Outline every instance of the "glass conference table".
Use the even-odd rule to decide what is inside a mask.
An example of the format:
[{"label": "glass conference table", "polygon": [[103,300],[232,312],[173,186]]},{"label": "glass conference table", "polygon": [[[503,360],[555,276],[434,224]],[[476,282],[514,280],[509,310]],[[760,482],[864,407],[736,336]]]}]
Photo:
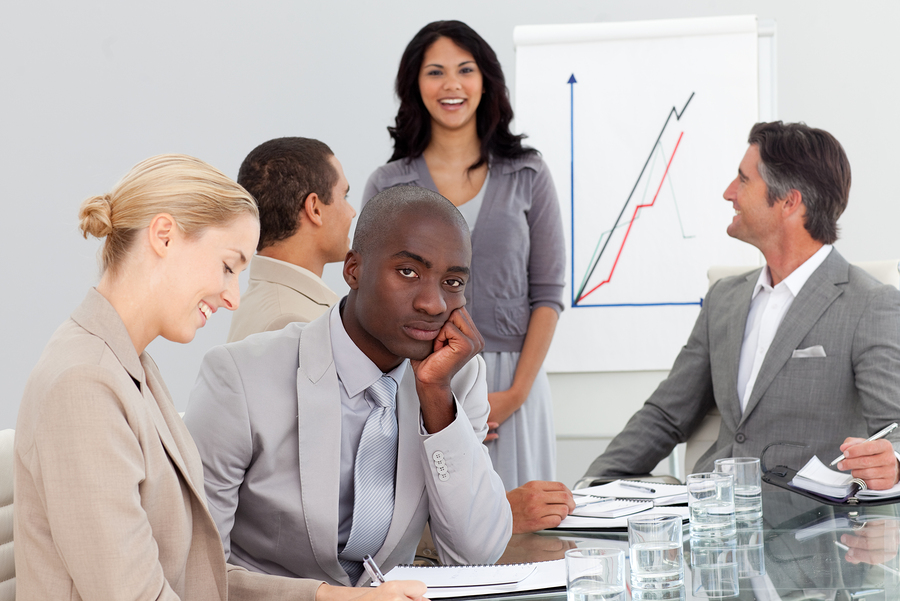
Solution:
[{"label": "glass conference table", "polygon": [[[763,492],[763,521],[753,532],[739,533],[737,553],[745,571],[759,575],[738,578],[739,591],[729,599],[770,601],[831,600],[854,600],[877,601],[900,600],[900,564],[898,558],[898,542],[900,538],[900,504],[871,507],[832,507],[790,492],[772,487]],[[499,563],[543,561],[562,558],[566,550],[574,547],[611,546],[622,548],[628,554],[627,533],[619,532],[549,530],[534,534],[514,535]],[[627,599],[719,599],[727,597],[708,597],[693,591],[689,529],[686,523],[684,533],[685,583],[684,592],[676,595],[633,595],[629,584]],[[477,599],[566,599],[565,590],[557,590],[489,597],[483,596]],[[862,544],[868,547],[863,562],[848,561],[845,543]]]}]

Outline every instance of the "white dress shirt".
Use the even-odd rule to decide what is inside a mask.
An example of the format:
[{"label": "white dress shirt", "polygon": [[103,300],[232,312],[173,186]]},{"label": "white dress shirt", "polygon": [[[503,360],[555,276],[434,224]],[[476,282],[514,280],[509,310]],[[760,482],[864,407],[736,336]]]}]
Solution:
[{"label": "white dress shirt", "polygon": [[823,245],[820,249],[778,284],[773,287],[768,267],[763,268],[753,291],[741,350],[737,383],[737,391],[743,413],[750,398],[763,361],[782,321],[797,295],[815,270],[823,263],[832,249],[832,245]]}]

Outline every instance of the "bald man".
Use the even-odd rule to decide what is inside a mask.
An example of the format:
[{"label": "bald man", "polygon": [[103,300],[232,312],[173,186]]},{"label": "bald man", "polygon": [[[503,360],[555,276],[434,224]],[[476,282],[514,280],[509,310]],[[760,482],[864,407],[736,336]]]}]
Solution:
[{"label": "bald man", "polygon": [[445,564],[493,564],[503,552],[511,534],[512,517],[501,480],[494,471],[484,444],[489,411],[484,362],[477,354],[484,344],[464,306],[472,252],[468,228],[456,208],[439,194],[416,187],[389,188],[371,200],[363,210],[342,272],[351,292],[333,308],[310,324],[294,323],[280,331],[263,333],[211,350],[205,358],[185,418],[203,459],[209,508],[219,528],[229,562],[260,572],[321,579],[333,584],[367,585],[359,560],[369,553],[384,570],[411,561],[426,522],[430,524],[440,559]]}]

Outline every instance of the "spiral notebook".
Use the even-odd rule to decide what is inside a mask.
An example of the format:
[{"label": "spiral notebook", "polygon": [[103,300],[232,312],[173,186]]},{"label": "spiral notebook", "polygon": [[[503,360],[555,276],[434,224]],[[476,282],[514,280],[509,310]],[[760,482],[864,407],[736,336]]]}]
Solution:
[{"label": "spiral notebook", "polygon": [[418,566],[404,565],[398,566],[389,571],[385,576],[385,581],[398,580],[419,580],[425,583],[429,588],[464,587],[485,586],[518,583],[533,573],[536,569],[533,563],[525,564],[493,565],[437,566]]},{"label": "spiral notebook", "polygon": [[655,506],[665,506],[683,504],[687,504],[687,489],[685,485],[637,481],[616,480],[605,484],[573,491],[573,495],[589,495],[599,497],[609,497],[621,500],[633,500],[652,501]]},{"label": "spiral notebook", "polygon": [[564,588],[566,583],[564,559],[550,561],[518,564],[465,566],[396,566],[385,575],[385,581],[398,580],[419,580],[425,583],[428,588],[426,595],[429,599],[478,596]]}]

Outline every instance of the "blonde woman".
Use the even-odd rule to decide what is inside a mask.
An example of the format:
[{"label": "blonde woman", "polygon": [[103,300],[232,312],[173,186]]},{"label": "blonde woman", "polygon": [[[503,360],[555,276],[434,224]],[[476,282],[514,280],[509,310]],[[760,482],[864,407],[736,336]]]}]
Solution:
[{"label": "blonde woman", "polygon": [[[182,155],[161,155],[137,164],[108,194],[87,199],[79,210],[82,234],[104,238],[101,281],[52,337],[27,383],[18,416],[15,446],[15,546],[18,600],[74,599],[164,599],[207,600],[280,598],[325,600],[359,598],[361,591],[333,587],[315,581],[254,574],[226,564],[218,532],[206,508],[200,457],[145,346],[158,336],[186,344],[218,309],[236,310],[239,300],[238,273],[245,268],[256,247],[259,231],[257,205],[244,189],[204,162]],[[422,583],[406,582],[386,585],[366,595],[365,599],[416,599],[425,592]]]}]

